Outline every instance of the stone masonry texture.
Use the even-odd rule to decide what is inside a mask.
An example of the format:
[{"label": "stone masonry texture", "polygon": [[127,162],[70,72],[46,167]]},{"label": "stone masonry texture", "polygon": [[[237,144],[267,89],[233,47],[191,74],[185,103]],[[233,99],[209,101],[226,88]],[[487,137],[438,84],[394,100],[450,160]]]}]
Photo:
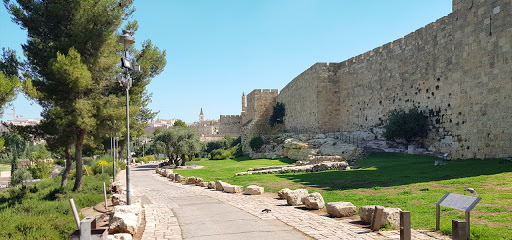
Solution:
[{"label": "stone masonry texture", "polygon": [[[417,107],[428,112],[434,125],[426,143],[437,151],[451,153],[454,158],[484,158],[512,156],[512,49],[512,3],[508,0],[454,0],[452,13],[406,36],[340,63],[317,63],[294,79],[283,89],[272,103],[283,102],[286,107],[285,125],[287,130],[329,131],[333,130],[352,131],[383,125],[387,111],[395,109],[406,109]],[[255,108],[258,104],[258,91],[248,95],[247,117],[252,120],[265,110]]]}]

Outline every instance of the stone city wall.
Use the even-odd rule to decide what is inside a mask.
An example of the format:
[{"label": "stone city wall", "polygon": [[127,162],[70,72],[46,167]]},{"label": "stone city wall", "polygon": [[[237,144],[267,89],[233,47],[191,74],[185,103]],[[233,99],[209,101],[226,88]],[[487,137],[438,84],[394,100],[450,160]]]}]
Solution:
[{"label": "stone city wall", "polygon": [[247,106],[245,114],[244,121],[242,124],[241,134],[244,152],[249,151],[248,143],[251,136],[260,135],[265,133],[270,130],[269,119],[271,115],[277,99],[278,93],[277,89],[256,89],[247,95]]},{"label": "stone city wall", "polygon": [[288,130],[299,129],[317,131],[327,131],[337,129],[350,131],[382,125],[386,113],[392,109],[418,107],[428,111],[435,126],[426,143],[441,152],[450,152],[454,158],[483,158],[512,156],[512,126],[512,83],[511,79],[512,73],[512,9],[511,2],[506,0],[453,0],[454,12],[402,38],[340,63],[317,63],[289,83],[278,96],[278,101],[285,103],[286,109],[285,125]]},{"label": "stone city wall", "polygon": [[241,133],[241,128],[242,124],[241,123],[242,119],[241,115],[220,115],[219,124],[219,134],[224,135],[229,135],[232,137],[239,137]]}]

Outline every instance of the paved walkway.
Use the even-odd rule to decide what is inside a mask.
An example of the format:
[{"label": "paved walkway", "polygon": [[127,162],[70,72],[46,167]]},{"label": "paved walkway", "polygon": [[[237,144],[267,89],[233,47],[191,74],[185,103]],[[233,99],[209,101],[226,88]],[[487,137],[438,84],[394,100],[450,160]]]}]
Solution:
[{"label": "paved walkway", "polygon": [[[399,239],[399,231],[372,232],[349,223],[349,219],[340,221],[299,209],[293,206],[288,206],[285,200],[280,200],[261,195],[255,196],[225,193],[191,185],[185,185],[173,182],[155,173],[156,164],[149,164],[132,169],[132,179],[134,195],[142,198],[142,203],[146,211],[146,229],[141,239],[276,239],[360,239],[364,240],[387,239]],[[430,231],[421,231],[413,230],[412,239],[426,240],[437,239],[451,239]],[[262,213],[261,210],[266,208],[271,209],[271,213]]]}]

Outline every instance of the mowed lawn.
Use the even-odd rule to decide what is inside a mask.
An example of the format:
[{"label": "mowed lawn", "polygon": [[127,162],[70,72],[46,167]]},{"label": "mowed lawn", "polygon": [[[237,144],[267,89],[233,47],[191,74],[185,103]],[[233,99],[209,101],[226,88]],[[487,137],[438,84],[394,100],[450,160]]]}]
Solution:
[{"label": "mowed lawn", "polygon": [[[266,190],[275,192],[282,188],[306,188],[311,192],[318,191],[322,194],[326,202],[345,201],[351,202],[358,207],[366,205],[381,205],[387,207],[397,207],[411,212],[413,229],[435,229],[435,205],[442,196],[448,192],[464,194],[464,187],[472,187],[480,194],[481,200],[471,213],[471,231],[472,239],[512,239],[512,162],[501,159],[471,160],[460,160],[450,161],[447,165],[435,166],[433,162],[440,159],[431,156],[398,154],[392,153],[373,153],[368,157],[351,164],[360,168],[344,171],[329,171],[313,173],[295,173],[233,176],[237,172],[246,171],[250,168],[275,165],[283,165],[293,163],[291,159],[258,159],[242,158],[223,160],[204,160],[191,162],[206,167],[202,169],[192,170],[181,170],[175,171],[184,176],[202,177],[206,181],[222,180],[228,183],[247,186],[253,184],[264,186]],[[441,231],[446,234],[451,234],[451,219],[464,219],[464,212],[442,207],[441,220]]]},{"label": "mowed lawn", "polygon": [[11,165],[9,164],[0,164],[0,171],[10,171],[11,169]]}]

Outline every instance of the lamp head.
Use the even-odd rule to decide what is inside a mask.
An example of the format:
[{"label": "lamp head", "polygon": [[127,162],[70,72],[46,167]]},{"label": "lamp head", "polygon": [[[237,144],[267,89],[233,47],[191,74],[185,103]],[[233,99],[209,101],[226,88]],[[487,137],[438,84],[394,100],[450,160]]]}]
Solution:
[{"label": "lamp head", "polygon": [[124,47],[127,48],[134,43],[135,43],[134,39],[131,35],[131,32],[127,30],[123,30],[123,34],[119,37],[118,41],[119,43],[123,43]]}]

